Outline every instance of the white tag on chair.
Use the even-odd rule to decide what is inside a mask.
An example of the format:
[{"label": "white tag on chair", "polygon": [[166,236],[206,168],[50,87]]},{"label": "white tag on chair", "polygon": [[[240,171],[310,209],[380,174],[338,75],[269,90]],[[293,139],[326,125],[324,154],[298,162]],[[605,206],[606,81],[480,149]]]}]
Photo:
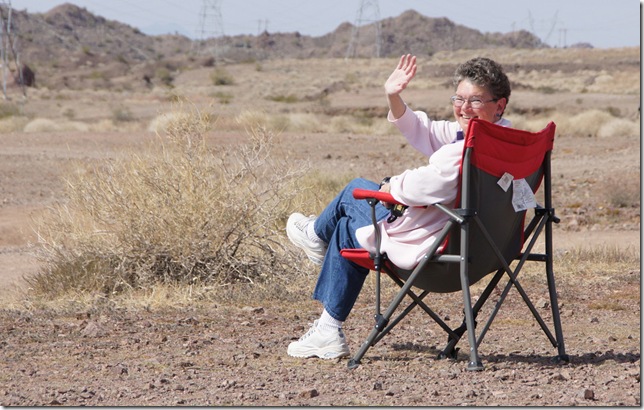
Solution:
[{"label": "white tag on chair", "polygon": [[512,181],[513,187],[513,194],[512,203],[516,213],[518,212],[526,210],[530,208],[535,208],[537,205],[535,197],[530,186],[525,179],[521,179]]},{"label": "white tag on chair", "polygon": [[503,176],[497,181],[497,183],[506,193],[509,188],[514,178],[510,173],[505,172]]}]

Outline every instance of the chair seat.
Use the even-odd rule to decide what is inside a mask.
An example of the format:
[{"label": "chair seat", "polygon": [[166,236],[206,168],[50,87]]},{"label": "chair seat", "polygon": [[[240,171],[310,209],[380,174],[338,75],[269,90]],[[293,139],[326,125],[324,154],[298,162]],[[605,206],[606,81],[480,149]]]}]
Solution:
[{"label": "chair seat", "polygon": [[370,254],[367,250],[363,249],[342,249],[340,253],[342,257],[370,270],[375,270],[374,262]]},{"label": "chair seat", "polygon": [[[361,248],[356,249],[342,249],[340,252],[342,257],[370,270],[375,270],[375,267],[373,258],[369,251]],[[388,261],[384,261],[388,268],[390,272],[394,272],[396,270]],[[438,250],[436,254],[441,254],[443,249],[442,245]]]}]

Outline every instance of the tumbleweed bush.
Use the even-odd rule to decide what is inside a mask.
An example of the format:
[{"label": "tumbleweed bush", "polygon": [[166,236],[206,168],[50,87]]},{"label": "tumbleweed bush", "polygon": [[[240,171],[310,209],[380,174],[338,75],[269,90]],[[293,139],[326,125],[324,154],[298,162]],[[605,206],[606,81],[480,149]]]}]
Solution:
[{"label": "tumbleweed bush", "polygon": [[93,167],[81,167],[67,181],[67,200],[51,208],[49,214],[36,224],[39,256],[44,267],[38,274],[28,279],[31,289],[38,293],[58,297],[63,294],[99,292],[108,295],[144,289],[155,284],[208,284],[213,286],[240,283],[252,284],[285,279],[301,273],[301,261],[286,244],[283,228],[291,202],[299,190],[298,183],[306,173],[306,164],[293,165],[271,155],[273,133],[255,124],[247,124],[248,141],[221,146],[208,146],[205,136],[213,122],[212,116],[195,110],[174,116],[157,135],[159,143],[140,154],[130,154],[119,160],[114,159]]}]

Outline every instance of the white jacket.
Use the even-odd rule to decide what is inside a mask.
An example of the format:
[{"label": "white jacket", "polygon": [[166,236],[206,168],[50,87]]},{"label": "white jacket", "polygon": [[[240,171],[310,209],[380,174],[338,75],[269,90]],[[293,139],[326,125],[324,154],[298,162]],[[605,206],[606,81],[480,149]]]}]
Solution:
[{"label": "white jacket", "polygon": [[[428,165],[406,171],[390,179],[391,195],[398,201],[410,206],[403,215],[391,223],[387,223],[386,219],[379,222],[382,234],[381,245],[381,252],[386,252],[389,259],[397,266],[404,269],[411,269],[420,261],[434,241],[438,233],[448,220],[448,216],[435,207],[422,208],[414,207],[439,203],[454,207],[459,181],[459,169],[462,158],[464,140],[456,141],[457,133],[461,128],[456,121],[432,121],[423,111],[413,111],[407,107],[404,114],[396,121],[389,112],[388,120],[398,127],[409,143],[419,151],[429,157]],[[356,236],[361,246],[371,252],[375,252],[375,238],[373,226],[369,225],[356,230]],[[510,121],[501,119],[497,124],[510,127]]]}]

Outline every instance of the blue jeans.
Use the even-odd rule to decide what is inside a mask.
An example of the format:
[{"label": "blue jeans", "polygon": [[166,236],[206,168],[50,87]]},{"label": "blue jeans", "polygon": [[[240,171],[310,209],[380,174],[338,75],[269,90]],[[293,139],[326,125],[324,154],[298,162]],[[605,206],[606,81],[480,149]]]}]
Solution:
[{"label": "blue jeans", "polygon": [[[356,238],[355,233],[358,228],[372,224],[371,213],[371,207],[366,200],[357,200],[353,198],[352,193],[355,188],[378,190],[379,184],[361,178],[352,180],[324,210],[315,221],[314,228],[319,238],[327,242],[328,247],[313,295],[313,298],[321,302],[329,314],[337,320],[345,321],[354,305],[361,290],[369,270],[343,258],[340,254],[341,249],[361,248]],[[388,216],[389,212],[380,202],[376,207],[376,216],[379,221]]]}]

